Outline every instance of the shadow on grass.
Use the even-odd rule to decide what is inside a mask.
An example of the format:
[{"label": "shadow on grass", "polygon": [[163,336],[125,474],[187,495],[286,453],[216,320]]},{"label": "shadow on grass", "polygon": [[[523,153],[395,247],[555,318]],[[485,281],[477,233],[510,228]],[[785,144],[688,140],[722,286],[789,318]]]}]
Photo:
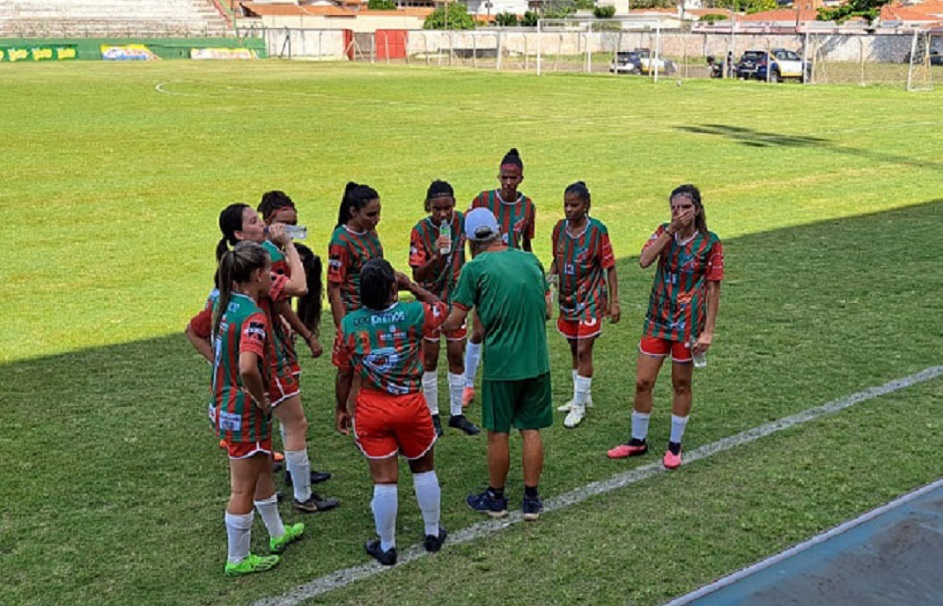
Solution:
[{"label": "shadow on grass", "polygon": [[[351,442],[332,431],[333,373],[328,358],[304,362],[303,387],[315,467],[336,473],[323,491],[344,501],[341,509],[311,519],[313,537],[294,547],[279,571],[233,585],[222,577],[226,541],[221,520],[228,492],[227,466],[204,420],[210,371],[181,334],[0,366],[3,391],[0,486],[4,487],[0,557],[10,602],[233,603],[281,592],[334,570],[365,562],[361,542],[372,534],[367,467]],[[691,448],[921,369],[933,363],[927,354],[938,350],[943,303],[942,242],[937,233],[943,217],[943,199],[901,209],[746,236],[725,242],[728,263],[716,338],[707,369],[695,376],[695,414],[685,442]],[[559,424],[544,434],[548,458],[542,484],[544,495],[553,495],[649,461],[607,462],[603,451],[627,437],[636,345],[653,273],[638,270],[635,257],[619,260],[623,322],[608,326],[596,345],[595,406],[581,429],[567,432]],[[478,521],[462,504],[464,496],[485,482],[484,438],[466,438],[450,430],[437,447],[445,524],[452,530]],[[405,473],[401,491],[399,537],[405,547],[421,539],[422,527]],[[555,401],[569,399],[569,352],[549,324]],[[657,387],[651,434],[654,444],[668,438],[668,376]],[[515,462],[508,485],[513,506],[518,506],[521,478]],[[254,541],[260,549],[266,532],[257,523]],[[468,414],[478,422],[481,409],[476,402]],[[285,507],[286,520],[298,518]]]},{"label": "shadow on grass", "polygon": [[915,160],[906,156],[876,152],[868,150],[839,145],[826,138],[814,136],[789,135],[737,126],[718,124],[706,124],[702,125],[691,125],[676,127],[682,131],[699,135],[719,136],[746,146],[759,148],[774,147],[813,147],[817,149],[824,149],[838,154],[853,155],[877,162],[905,165],[924,169],[943,170],[943,163],[923,160]]}]

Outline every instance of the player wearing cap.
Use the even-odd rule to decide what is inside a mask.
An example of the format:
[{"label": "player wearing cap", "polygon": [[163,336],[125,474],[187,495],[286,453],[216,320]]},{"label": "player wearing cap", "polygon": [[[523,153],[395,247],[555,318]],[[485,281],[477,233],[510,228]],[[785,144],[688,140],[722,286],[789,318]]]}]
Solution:
[{"label": "player wearing cap", "polygon": [[536,520],[542,508],[538,487],[544,459],[540,429],[552,425],[551,388],[545,326],[549,308],[544,270],[534,255],[510,248],[503,243],[497,220],[489,210],[472,209],[465,217],[465,232],[475,255],[463,268],[453,300],[453,307],[442,330],[455,330],[464,322],[469,309],[474,306],[484,328],[485,365],[482,386],[482,421],[488,432],[488,464],[489,486],[483,493],[470,495],[466,501],[471,508],[494,517],[504,517],[508,514],[505,486],[510,464],[509,437],[511,426],[520,431],[523,442],[524,495],[522,505],[524,520]]}]

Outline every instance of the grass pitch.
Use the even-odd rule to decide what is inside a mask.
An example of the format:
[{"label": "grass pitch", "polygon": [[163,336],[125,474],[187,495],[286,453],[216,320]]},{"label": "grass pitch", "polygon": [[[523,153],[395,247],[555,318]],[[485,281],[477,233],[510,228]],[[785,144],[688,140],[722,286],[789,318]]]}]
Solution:
[{"label": "grass pitch", "polygon": [[[546,434],[548,461],[541,489],[547,497],[653,460],[668,430],[667,372],[659,385],[650,438],[656,452],[641,461],[607,462],[604,450],[627,437],[636,345],[652,275],[633,260],[647,235],[668,215],[666,196],[677,183],[695,182],[703,191],[709,224],[726,242],[727,266],[716,339],[707,370],[696,374],[694,414],[685,440],[688,449],[939,363],[943,243],[937,233],[942,218],[940,92],[919,95],[876,88],[775,86],[736,82],[652,83],[637,79],[268,62],[244,64],[2,65],[0,147],[6,168],[0,203],[9,252],[0,262],[7,287],[0,309],[7,319],[0,330],[1,487],[0,542],[4,603],[242,603],[286,591],[312,578],[367,561],[360,545],[372,532],[367,467],[351,442],[330,431],[333,373],[328,360],[306,361],[302,384],[315,465],[337,475],[323,490],[344,502],[339,510],[310,518],[309,538],[290,549],[277,571],[233,582],[221,576],[226,544],[221,514],[229,492],[226,465],[204,422],[207,368],[190,349],[181,331],[210,286],[218,211],[233,200],[255,204],[263,191],[282,188],[296,200],[313,248],[323,254],[346,180],[370,183],[383,197],[380,237],[393,264],[405,268],[409,229],[422,215],[422,197],[430,179],[448,178],[462,203],[496,184],[497,164],[508,147],[519,147],[526,165],[523,189],[538,203],[536,253],[548,262],[550,227],[561,216],[563,187],[580,178],[593,192],[593,214],[608,225],[619,258],[623,322],[609,327],[597,344],[594,407],[578,431],[556,426]],[[934,380],[688,466],[485,540],[464,544],[317,600],[326,603],[466,603],[657,603],[797,542],[942,475],[938,456],[943,381]],[[445,525],[458,530],[478,520],[461,502],[485,483],[484,441],[449,432],[437,448]],[[403,548],[420,540],[421,521],[404,473],[398,539]],[[569,353],[550,327],[555,399],[569,398]],[[521,472],[513,467],[508,489],[517,506]],[[261,548],[265,530],[257,523],[253,542]]]}]

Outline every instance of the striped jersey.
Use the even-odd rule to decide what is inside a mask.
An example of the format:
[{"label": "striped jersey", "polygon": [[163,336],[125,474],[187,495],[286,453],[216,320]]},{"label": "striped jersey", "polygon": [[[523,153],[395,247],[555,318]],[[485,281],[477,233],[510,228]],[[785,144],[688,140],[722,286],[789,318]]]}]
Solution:
[{"label": "striped jersey", "polygon": [[291,277],[290,267],[286,257],[282,250],[275,244],[268,240],[261,242],[264,249],[269,253],[272,264],[272,271],[278,274],[285,275]]},{"label": "striped jersey", "polygon": [[212,388],[212,398],[208,410],[209,417],[219,437],[231,443],[243,443],[260,441],[271,437],[271,418],[255,405],[244,388],[239,370],[239,355],[247,352],[257,354],[260,373],[266,389],[270,380],[267,355],[271,338],[268,319],[260,307],[249,297],[241,293],[233,293],[228,306],[221,319],[219,329],[214,342],[214,354]]},{"label": "striped jersey", "polygon": [[521,249],[524,237],[532,241],[535,233],[535,225],[536,207],[532,200],[523,194],[519,194],[517,200],[510,202],[504,201],[500,195],[500,190],[481,191],[471,204],[469,210],[480,207],[487,208],[494,214],[500,227],[504,243],[510,248]]},{"label": "striped jersey", "polygon": [[568,321],[585,321],[601,319],[607,312],[608,293],[605,271],[615,266],[615,259],[606,226],[597,219],[587,217],[587,222],[580,234],[572,235],[567,230],[568,220],[562,220],[557,223],[552,232],[552,250],[557,272],[559,276],[559,306],[562,317]]},{"label": "striped jersey", "polygon": [[383,248],[375,231],[365,232],[356,232],[343,225],[334,230],[330,241],[328,254],[329,258],[327,281],[341,285],[340,294],[345,313],[349,313],[361,307],[359,290],[361,269],[368,260],[375,258],[383,258]]},{"label": "striped jersey", "polygon": [[[420,281],[420,285],[444,301],[448,302],[465,262],[465,246],[464,217],[462,213],[454,211],[450,227],[452,245],[445,264],[439,273],[428,280]],[[411,230],[409,261],[410,267],[417,268],[426,264],[435,253],[435,243],[439,236],[439,225],[436,225],[430,216],[423,219]]]},{"label": "striped jersey", "polygon": [[333,353],[333,364],[343,371],[353,368],[362,380],[362,386],[397,395],[420,392],[422,388],[422,339],[445,321],[448,309],[445,303],[426,304],[415,302],[398,302],[381,311],[363,308],[350,313],[343,319]]},{"label": "striped jersey", "polygon": [[[694,236],[682,241],[676,234],[670,244],[664,248],[660,254],[643,329],[644,335],[681,342],[689,342],[703,331],[706,314],[706,283],[710,281],[721,282],[724,274],[724,260],[722,244],[717,235],[710,231],[706,236],[696,231]],[[668,224],[660,225],[644,246],[643,250],[654,243],[664,232]]]}]

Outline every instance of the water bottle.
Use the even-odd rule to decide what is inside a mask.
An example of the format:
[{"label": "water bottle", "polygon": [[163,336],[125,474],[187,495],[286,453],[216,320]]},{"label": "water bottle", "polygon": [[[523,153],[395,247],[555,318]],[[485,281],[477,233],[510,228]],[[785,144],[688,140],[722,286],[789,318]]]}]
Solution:
[{"label": "water bottle", "polygon": [[451,249],[451,231],[449,223],[447,220],[443,219],[439,227],[439,236],[440,238],[444,237],[448,239],[448,243],[439,250],[440,255],[446,255],[450,253]]},{"label": "water bottle", "polygon": [[548,287],[550,299],[552,303],[556,304],[558,301],[558,279],[559,279],[557,274],[552,274],[548,279]]},{"label": "water bottle", "polygon": [[696,342],[696,337],[692,337],[690,347],[692,354],[692,358],[693,364],[695,368],[702,368],[706,367],[707,363],[706,352],[702,352],[697,354],[694,353],[694,346]]},{"label": "water bottle", "polygon": [[306,239],[307,235],[307,230],[306,226],[300,225],[295,225],[285,224],[285,233],[290,237],[295,240]]}]

